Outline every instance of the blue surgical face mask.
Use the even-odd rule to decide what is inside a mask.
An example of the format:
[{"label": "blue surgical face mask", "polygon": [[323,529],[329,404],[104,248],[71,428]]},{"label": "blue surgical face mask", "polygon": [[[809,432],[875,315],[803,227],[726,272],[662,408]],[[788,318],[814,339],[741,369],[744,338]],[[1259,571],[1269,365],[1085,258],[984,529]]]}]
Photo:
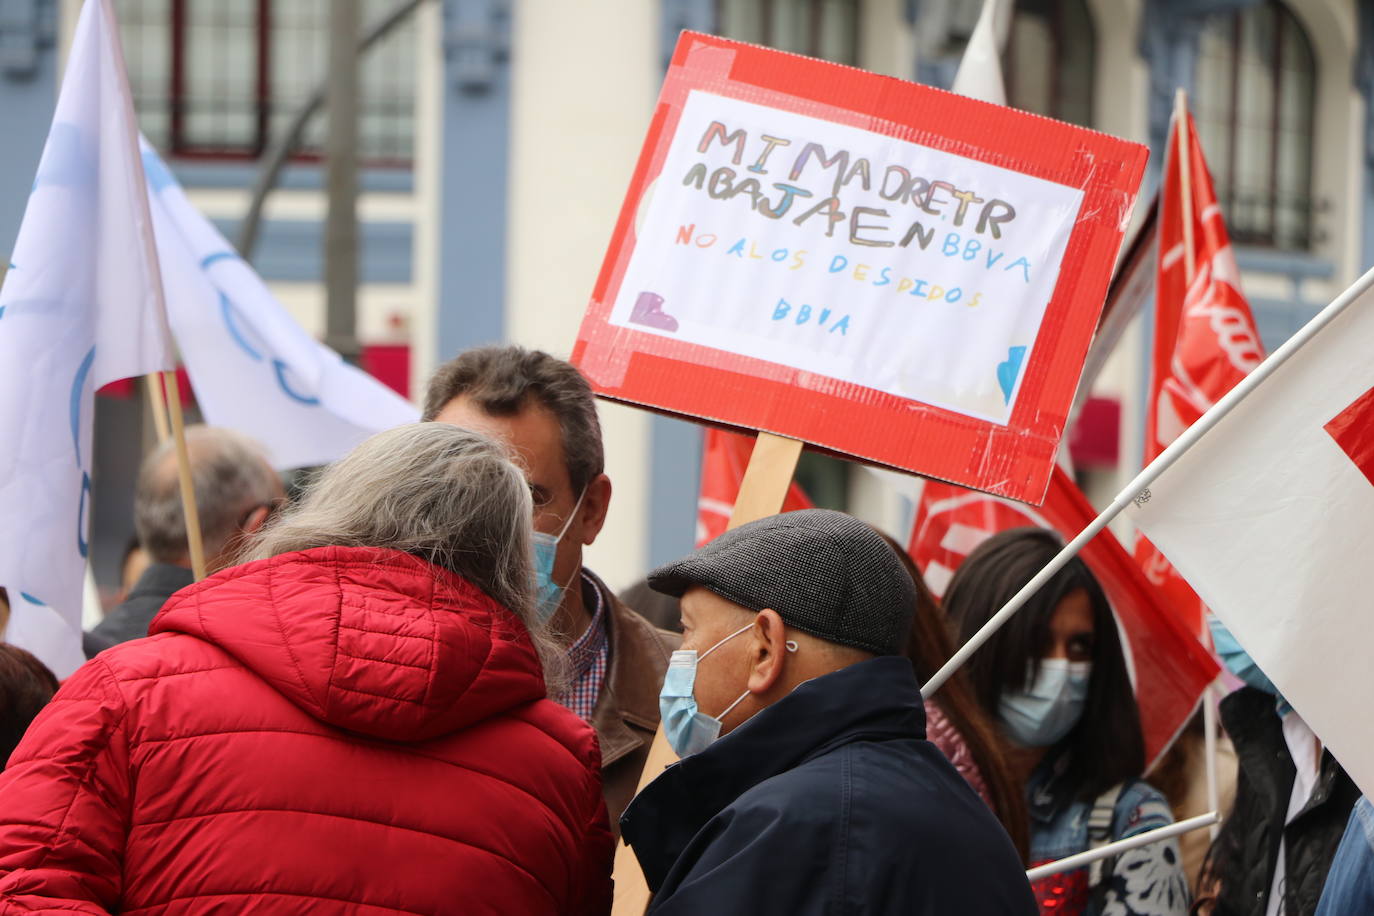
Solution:
[{"label": "blue surgical face mask", "polygon": [[553,574],[558,545],[566,534],[576,516],[585,495],[585,488],[558,534],[554,535],[536,531],[531,534],[534,553],[534,570],[536,581],[536,612],[541,623],[548,623],[561,605],[566,588],[569,583],[560,584],[554,581]]},{"label": "blue surgical face mask", "polygon": [[1029,688],[1003,692],[999,702],[998,717],[1007,737],[1017,745],[1036,748],[1052,746],[1065,737],[1080,720],[1086,701],[1091,673],[1091,662],[1070,662],[1066,659],[1053,658],[1040,660],[1038,674]]},{"label": "blue surgical face mask", "polygon": [[1229,630],[1216,616],[1208,613],[1208,622],[1213,642],[1214,651],[1225,667],[1234,675],[1247,685],[1275,696],[1277,700],[1277,709],[1281,716],[1292,709],[1273,683],[1258,666]]},{"label": "blue surgical face mask", "polygon": [[[694,686],[699,663],[725,643],[751,628],[752,623],[728,635],[699,656],[696,650],[678,650],[673,652],[660,694],[660,711],[666,738],[680,758],[702,751],[718,738],[723,720],[749,693],[747,689],[715,718],[699,711],[694,695]],[[797,642],[789,640],[785,645],[789,652],[797,652]]]}]

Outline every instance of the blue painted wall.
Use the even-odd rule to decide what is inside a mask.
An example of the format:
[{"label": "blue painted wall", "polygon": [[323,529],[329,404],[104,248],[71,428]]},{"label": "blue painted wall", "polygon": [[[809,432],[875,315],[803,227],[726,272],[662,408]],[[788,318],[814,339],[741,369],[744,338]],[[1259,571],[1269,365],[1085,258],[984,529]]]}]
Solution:
[{"label": "blue painted wall", "polygon": [[0,144],[0,244],[7,262],[16,237],[53,113],[57,95],[56,55],[54,45],[57,0],[0,0],[0,109],[5,121],[4,142]]},{"label": "blue painted wall", "polygon": [[[269,220],[262,223],[252,262],[253,267],[267,282],[297,282],[322,283],[324,275],[324,223],[319,220]],[[407,284],[411,282],[414,226],[411,222],[362,221],[359,225],[359,282],[363,284]],[[237,237],[240,220],[217,219],[213,221],[219,230],[232,241]]]},{"label": "blue painted wall", "polygon": [[[694,546],[701,467],[703,428],[695,423],[654,415],[650,419],[650,494],[648,566],[652,568],[689,553]],[[712,33],[717,28],[715,0],[662,0],[661,37],[661,53],[665,70],[682,29]]]},{"label": "blue painted wall", "polygon": [[467,347],[504,340],[505,282],[511,89],[510,80],[510,3],[506,0],[443,0],[444,83],[443,87],[439,304],[437,335],[437,362],[443,362]]}]

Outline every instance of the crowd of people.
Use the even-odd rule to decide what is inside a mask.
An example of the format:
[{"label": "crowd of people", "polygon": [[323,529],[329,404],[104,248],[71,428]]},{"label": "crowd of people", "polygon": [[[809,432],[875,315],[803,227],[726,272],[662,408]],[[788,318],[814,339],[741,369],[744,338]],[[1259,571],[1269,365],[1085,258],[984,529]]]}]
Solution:
[{"label": "crowd of people", "polygon": [[[624,838],[649,883],[653,914],[883,913],[1111,916],[1329,916],[1374,912],[1374,807],[1220,624],[1213,642],[1236,687],[1220,704],[1226,798],[1221,829],[1141,845],[1030,883],[1026,870],[1166,826],[1187,812],[1203,774],[1201,716],[1149,771],[1126,653],[1107,596],[1084,563],[1069,562],[930,700],[919,687],[1061,548],[1055,534],[1030,528],[999,533],[971,552],[938,602],[901,546],[851,515],[820,508],[771,516],[732,529],[618,597],[582,562],[613,506],[594,396],[574,366],[539,351],[492,346],[461,353],[432,377],[421,422],[375,435],[315,478],[292,502],[258,446],[232,431],[195,426],[186,432],[210,576],[193,583],[171,448],[151,452],[138,479],[125,599],[84,638],[89,661],[61,685],[29,652],[0,644],[0,912],[319,912],[609,913],[616,839]],[[659,726],[681,759],[636,792]]]}]

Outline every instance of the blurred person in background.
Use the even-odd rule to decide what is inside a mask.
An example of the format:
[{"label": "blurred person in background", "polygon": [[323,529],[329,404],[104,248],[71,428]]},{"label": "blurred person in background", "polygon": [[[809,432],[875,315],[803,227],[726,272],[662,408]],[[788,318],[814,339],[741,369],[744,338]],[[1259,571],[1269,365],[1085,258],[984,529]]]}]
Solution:
[{"label": "blurred person in background", "polygon": [[[1146,764],[1139,716],[1115,620],[1103,590],[1081,559],[1075,557],[980,648],[965,666],[973,692],[985,715],[995,720],[1009,745],[1008,764],[1024,790],[1030,816],[1030,859],[1032,866],[1052,861],[1172,823],[1171,809],[1162,794],[1141,779]],[[1170,839],[1118,854],[1088,867],[1044,878],[1033,886],[1045,916],[1181,916],[1188,912],[1190,899],[1176,840]],[[1033,527],[997,533],[977,547],[957,569],[942,604],[958,628],[960,643],[967,641],[1059,552],[1063,544],[1054,533]]]},{"label": "blurred person in background", "polygon": [[546,698],[546,682],[557,688],[564,664],[537,613],[532,587],[531,500],[525,477],[501,444],[456,426],[410,424],[373,436],[324,473],[308,494],[248,544],[239,564],[178,593],[155,617],[150,638],[113,647],[75,672],[33,724],[0,779],[0,900],[17,911],[453,912],[592,915],[609,909],[613,844],[600,791],[595,735],[578,717]]},{"label": "blurred person in background", "polygon": [[[111,646],[148,635],[149,623],[170,596],[194,582],[181,497],[175,443],[169,439],[147,455],[141,467],[135,490],[134,510],[136,534],[149,562],[124,600],[83,637],[83,648],[88,658]],[[285,498],[281,481],[259,446],[246,436],[226,428],[192,425],[184,430],[208,573],[227,567],[246,536],[261,528]]]},{"label": "blurred person in background", "polygon": [[1341,916],[1374,913],[1374,806],[1367,797],[1361,797],[1354,807],[1326,880],[1315,916]]},{"label": "blurred person in background", "polygon": [[1213,916],[1311,916],[1317,909],[1327,877],[1359,793],[1355,783],[1224,625],[1209,616],[1214,650],[1227,669],[1245,684],[1220,702],[1220,719],[1235,748],[1238,766],[1235,800],[1206,856],[1199,884],[1197,913]]},{"label": "blurred person in background", "polygon": [[[1029,859],[1027,808],[1019,786],[1007,767],[1005,746],[995,726],[978,705],[967,682],[967,675],[961,670],[956,672],[932,698],[925,701],[927,738],[939,748],[997,816],[1011,838],[1024,864]],[[904,653],[912,664],[919,684],[928,680],[949,660],[955,650],[946,618],[914,562],[893,538],[879,532],[895,551],[911,577],[916,590],[915,613]]]},{"label": "blurred person in background", "polygon": [[151,560],[135,533],[127,542],[121,559],[120,572],[120,590],[117,597],[117,603],[121,603],[126,600],[141,577],[151,563]]},{"label": "blurred person in background", "polygon": [[[42,662],[24,649],[0,642],[0,768],[7,761],[35,716],[51,699],[58,688],[57,678]],[[3,589],[0,589],[0,600],[3,600]]]},{"label": "blurred person in background", "polygon": [[484,432],[508,443],[526,471],[533,496],[538,615],[562,641],[572,674],[566,689],[552,696],[595,728],[601,747],[605,796],[613,826],[635,792],[659,721],[658,695],[670,655],[680,642],[678,634],[659,630],[619,600],[583,562],[583,550],[597,539],[606,520],[612,494],[595,400],[589,385],[575,367],[544,352],[512,346],[492,346],[468,350],[439,368],[429,382],[422,418]]}]

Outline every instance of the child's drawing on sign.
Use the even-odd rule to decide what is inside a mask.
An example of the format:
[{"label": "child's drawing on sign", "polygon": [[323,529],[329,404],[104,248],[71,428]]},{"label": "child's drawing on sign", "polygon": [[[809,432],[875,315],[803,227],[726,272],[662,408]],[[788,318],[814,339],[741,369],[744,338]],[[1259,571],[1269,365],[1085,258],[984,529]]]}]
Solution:
[{"label": "child's drawing on sign", "polygon": [[1026,361],[1058,278],[1059,267],[1082,200],[1082,191],[856,127],[695,90],[687,96],[610,317],[611,322],[832,377],[1002,424],[1013,410]]}]

